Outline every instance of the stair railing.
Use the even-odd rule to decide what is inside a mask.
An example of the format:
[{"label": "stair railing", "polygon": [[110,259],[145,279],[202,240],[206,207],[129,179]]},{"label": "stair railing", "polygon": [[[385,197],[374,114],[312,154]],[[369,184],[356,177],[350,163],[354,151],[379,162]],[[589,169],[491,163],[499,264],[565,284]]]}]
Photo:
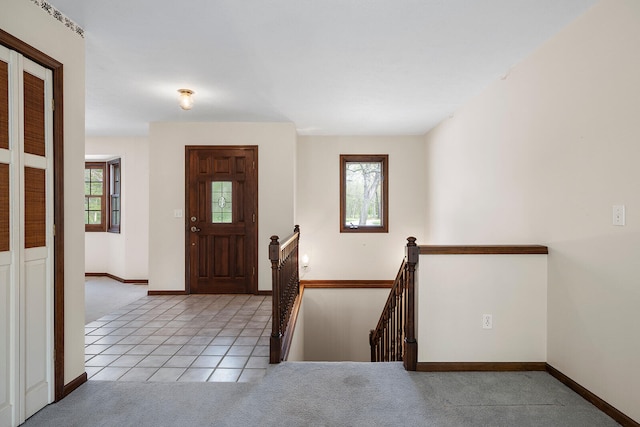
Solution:
[{"label": "stair railing", "polygon": [[417,363],[417,343],[415,335],[415,272],[419,257],[419,248],[416,244],[416,238],[409,236],[405,252],[405,257],[399,270],[388,298],[376,328],[370,331],[369,339],[371,348],[371,362],[378,362],[402,361],[406,370],[415,371]]},{"label": "stair railing", "polygon": [[288,329],[293,306],[299,294],[299,274],[298,249],[300,233],[300,227],[296,224],[293,234],[282,243],[278,241],[280,237],[273,235],[269,247],[269,256],[272,266],[272,331],[270,339],[270,364],[280,363],[288,352],[285,347],[290,341],[282,338]]}]

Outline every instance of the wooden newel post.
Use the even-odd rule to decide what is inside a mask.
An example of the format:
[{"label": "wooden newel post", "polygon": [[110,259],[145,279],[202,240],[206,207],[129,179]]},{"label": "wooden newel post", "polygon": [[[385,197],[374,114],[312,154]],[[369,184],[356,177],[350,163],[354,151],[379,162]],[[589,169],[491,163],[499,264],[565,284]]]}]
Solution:
[{"label": "wooden newel post", "polygon": [[280,248],[279,237],[275,235],[271,237],[271,241],[269,247],[269,256],[272,266],[272,331],[270,339],[270,363],[275,364],[280,363],[281,359],[282,333],[281,329],[280,308],[280,293],[279,270],[279,256]]},{"label": "wooden newel post", "polygon": [[407,308],[405,328],[404,353],[403,363],[406,370],[411,371],[415,371],[417,366],[417,341],[415,335],[415,274],[416,268],[419,258],[419,248],[416,244],[416,237],[408,237],[406,251],[407,267],[406,293],[407,291]]}]

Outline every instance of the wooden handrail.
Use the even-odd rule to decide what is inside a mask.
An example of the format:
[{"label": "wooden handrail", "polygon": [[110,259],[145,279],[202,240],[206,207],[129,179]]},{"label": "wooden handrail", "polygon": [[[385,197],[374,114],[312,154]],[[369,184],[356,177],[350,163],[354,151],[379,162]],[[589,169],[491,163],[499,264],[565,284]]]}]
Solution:
[{"label": "wooden handrail", "polygon": [[416,244],[416,238],[410,236],[407,240],[406,253],[376,328],[370,331],[369,339],[371,348],[371,362],[403,361],[406,370],[415,371],[417,364],[417,341],[415,335],[415,272],[419,257],[419,248]]},{"label": "wooden handrail", "polygon": [[539,254],[548,254],[548,247],[540,245],[419,245],[420,255],[501,255],[499,254],[512,255]]},{"label": "wooden handrail", "polygon": [[293,234],[282,243],[278,241],[280,237],[273,235],[269,247],[269,256],[272,266],[272,331],[270,339],[270,363],[275,364],[283,360],[284,355],[282,338],[288,327],[293,305],[299,295],[299,274],[298,249],[300,229],[296,224]]}]

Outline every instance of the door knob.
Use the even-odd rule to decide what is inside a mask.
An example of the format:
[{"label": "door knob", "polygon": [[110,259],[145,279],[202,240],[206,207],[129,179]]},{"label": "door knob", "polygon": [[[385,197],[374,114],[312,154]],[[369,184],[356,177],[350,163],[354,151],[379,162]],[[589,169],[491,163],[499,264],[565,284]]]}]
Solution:
[{"label": "door knob", "polygon": [[189,229],[193,232],[197,232],[201,231],[200,229],[195,226],[193,226]]}]

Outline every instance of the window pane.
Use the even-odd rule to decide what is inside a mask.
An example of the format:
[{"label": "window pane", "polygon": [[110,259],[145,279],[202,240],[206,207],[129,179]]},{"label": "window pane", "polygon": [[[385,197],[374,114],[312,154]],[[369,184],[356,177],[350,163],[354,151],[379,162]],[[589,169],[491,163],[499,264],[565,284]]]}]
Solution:
[{"label": "window pane", "polygon": [[85,169],[85,179],[84,177],[85,182],[89,182],[91,179],[91,169]]},{"label": "window pane", "polygon": [[229,181],[211,182],[212,200],[212,223],[232,223],[233,219],[232,198],[232,182]]},{"label": "window pane", "polygon": [[102,224],[101,212],[99,211],[89,211],[88,214],[89,224]]},{"label": "window pane", "polygon": [[108,162],[109,174],[108,185],[105,184],[105,194],[110,196],[109,210],[105,215],[109,222],[107,225],[107,232],[120,233],[121,217],[121,200],[120,196],[121,192],[121,169],[120,158]]},{"label": "window pane", "polygon": [[111,214],[111,221],[110,226],[112,227],[121,225],[120,224],[120,197],[118,196],[111,196],[111,208],[110,206]]},{"label": "window pane", "polygon": [[100,211],[101,209],[101,199],[97,197],[89,197],[88,200],[88,210],[93,211]]},{"label": "window pane", "polygon": [[101,169],[91,169],[91,181],[94,182],[102,182],[103,180],[103,170]]},{"label": "window pane", "polygon": [[381,187],[382,179],[382,162],[346,162],[346,180],[345,185],[346,195],[345,226],[352,228],[359,226],[380,226],[382,215],[381,211],[382,201]]},{"label": "window pane", "polygon": [[103,193],[103,183],[99,182],[97,183],[92,181],[90,191],[91,191],[90,195],[102,195]]}]

